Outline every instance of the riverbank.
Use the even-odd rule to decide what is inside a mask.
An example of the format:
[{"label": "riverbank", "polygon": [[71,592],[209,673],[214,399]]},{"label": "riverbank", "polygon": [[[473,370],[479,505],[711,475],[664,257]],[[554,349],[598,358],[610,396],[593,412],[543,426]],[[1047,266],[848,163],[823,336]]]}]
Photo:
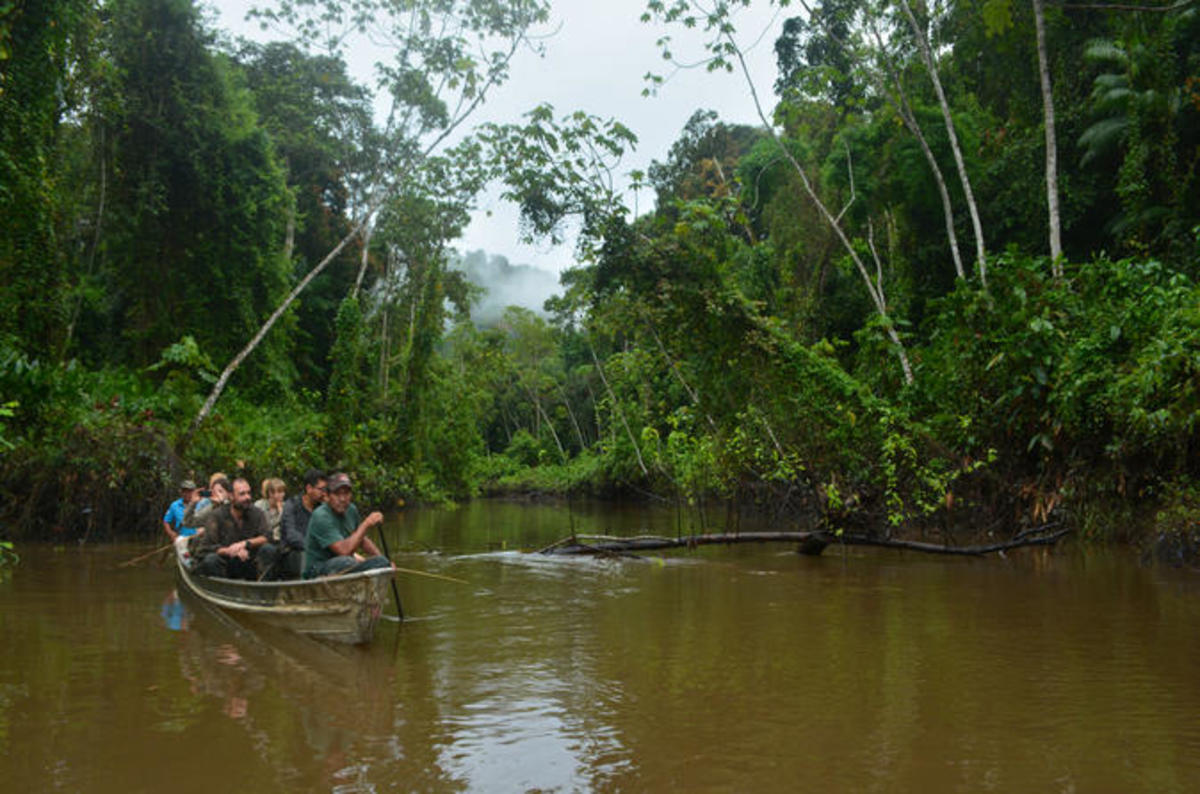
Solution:
[{"label": "riverbank", "polygon": [[[759,317],[741,314],[726,353],[737,366],[713,369],[716,352],[695,350],[688,376],[656,359],[613,350],[607,361],[580,362],[545,402],[515,405],[512,379],[523,375],[519,363],[489,373],[476,358],[503,348],[507,336],[459,325],[423,392],[421,411],[370,410],[369,388],[351,415],[344,412],[348,394],[264,394],[252,384],[230,386],[217,410],[195,434],[184,433],[205,392],[190,372],[165,358],[161,370],[97,369],[32,360],[8,348],[0,358],[0,392],[14,399],[0,419],[0,539],[153,537],[179,478],[202,480],[212,471],[296,483],[309,466],[353,471],[360,504],[445,503],[478,497],[546,494],[647,500],[697,512],[707,527],[707,505],[728,505],[808,528],[896,535],[1012,534],[1056,521],[1086,541],[1174,547],[1190,560],[1200,506],[1200,287],[1185,275],[1147,259],[1072,264],[1061,280],[1043,259],[1013,258],[996,261],[988,293],[965,284],[926,306],[919,342],[910,343],[915,381],[905,385],[865,338],[853,352],[825,340],[802,345]],[[533,424],[513,423],[516,409],[536,408]],[[589,340],[563,330],[563,349]]]},{"label": "riverbank", "polygon": [[[960,482],[955,496],[918,518],[894,524],[861,504],[831,512],[818,491],[795,484],[743,482],[739,492],[722,497],[690,498],[665,480],[629,483],[596,480],[598,465],[595,459],[527,467],[503,460],[504,473],[479,483],[475,493],[454,498],[393,490],[395,479],[379,480],[369,471],[357,477],[357,502],[393,513],[397,504],[412,508],[479,501],[529,503],[563,506],[590,500],[616,505],[642,505],[670,508],[689,532],[736,532],[746,520],[790,531],[850,531],[878,537],[968,545],[1013,537],[1041,524],[1068,529],[1081,543],[1113,543],[1137,548],[1145,561],[1188,566],[1200,565],[1200,502],[1194,489],[1181,488],[1151,495],[1096,494],[1094,489],[1080,489],[1046,507],[1020,485],[997,492],[989,478]],[[161,515],[175,494],[158,458],[168,449],[162,437],[145,424],[115,432],[112,424],[102,433],[83,427],[68,441],[70,452],[56,469],[34,468],[27,451],[5,458],[0,521],[5,537],[23,540],[79,543],[122,540],[157,539],[161,532]],[[279,472],[271,466],[224,467],[231,476],[247,476],[251,481]],[[989,506],[982,503],[984,484],[991,486]],[[283,472],[289,482],[298,481],[299,472]],[[146,465],[129,467],[125,454]]]}]

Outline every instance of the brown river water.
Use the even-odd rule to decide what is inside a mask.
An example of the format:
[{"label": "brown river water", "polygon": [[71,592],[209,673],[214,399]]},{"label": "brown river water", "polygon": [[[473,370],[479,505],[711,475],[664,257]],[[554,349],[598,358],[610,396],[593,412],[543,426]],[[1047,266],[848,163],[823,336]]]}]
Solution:
[{"label": "brown river water", "polygon": [[520,551],[546,545],[570,532],[675,533],[679,518],[671,512],[608,505],[558,506],[476,502],[457,510],[415,510],[391,516],[386,528],[397,565],[465,579],[461,584],[408,575],[398,578],[407,622],[383,624],[369,648],[335,647],[234,620],[178,597],[170,567],[118,564],[153,547],[148,543],[82,547],[20,546],[21,563],[0,573],[0,792],[452,791],[1200,792],[1200,572],[1141,567],[1131,552],[1071,547],[968,560],[855,548],[810,559],[783,545],[709,548],[641,561],[549,558]]}]

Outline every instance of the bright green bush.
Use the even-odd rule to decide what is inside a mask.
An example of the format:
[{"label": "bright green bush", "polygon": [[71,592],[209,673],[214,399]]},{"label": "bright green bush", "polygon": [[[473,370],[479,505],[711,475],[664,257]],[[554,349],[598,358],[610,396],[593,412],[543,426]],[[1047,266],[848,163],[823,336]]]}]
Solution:
[{"label": "bright green bush", "polygon": [[1093,499],[1106,492],[1122,497],[1151,497],[1167,483],[1192,475],[1200,401],[1200,288],[1188,277],[1154,260],[1100,260],[1067,266],[1063,282],[1052,279],[1047,260],[1008,255],[994,264],[989,294],[964,287],[935,303],[927,328],[929,343],[915,354],[919,381],[906,398],[939,438],[965,456],[980,457],[988,449],[999,450],[998,468],[1010,479],[1025,482],[1045,498]]}]

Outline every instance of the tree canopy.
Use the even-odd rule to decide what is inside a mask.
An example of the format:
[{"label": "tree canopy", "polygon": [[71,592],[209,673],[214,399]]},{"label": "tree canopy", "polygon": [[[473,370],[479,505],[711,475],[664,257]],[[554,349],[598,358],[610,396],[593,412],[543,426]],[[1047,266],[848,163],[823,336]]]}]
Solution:
[{"label": "tree canopy", "polygon": [[[1200,398],[1200,15],[1192,3],[1147,7],[974,1],[947,5],[874,0],[780,3],[774,97],[756,95],[759,124],[734,124],[699,106],[668,151],[633,182],[654,189],[655,207],[636,217],[618,188],[635,135],[622,120],[542,104],[513,119],[473,126],[474,112],[506,81],[511,56],[546,18],[546,4],[522,0],[393,3],[298,0],[255,11],[285,38],[272,43],[219,43],[190,0],[25,0],[0,21],[0,384],[1,485],[25,511],[14,525],[33,532],[78,521],[61,506],[81,492],[104,509],[112,526],[154,502],[172,476],[214,469],[295,476],[311,465],[346,467],[379,498],[450,499],[503,490],[651,495],[700,512],[717,499],[774,512],[782,521],[871,534],[1025,529],[1059,520],[1098,537],[1185,530],[1199,500]],[[541,313],[515,307],[477,323],[481,291],[452,249],[489,182],[521,208],[523,235],[559,239],[571,218],[581,230],[574,263]],[[744,72],[743,0],[651,1],[643,18],[668,29],[660,41],[667,64]],[[374,84],[362,85],[347,73],[347,53],[363,35],[385,44]],[[117,489],[145,494],[146,504],[114,501]]]}]

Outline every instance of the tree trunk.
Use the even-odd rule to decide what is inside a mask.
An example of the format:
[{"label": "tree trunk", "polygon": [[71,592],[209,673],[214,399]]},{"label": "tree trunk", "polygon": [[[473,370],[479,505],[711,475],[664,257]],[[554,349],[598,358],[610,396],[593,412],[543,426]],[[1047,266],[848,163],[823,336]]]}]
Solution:
[{"label": "tree trunk", "polygon": [[1045,169],[1049,230],[1049,244],[1054,278],[1061,279],[1063,275],[1061,258],[1062,254],[1059,197],[1057,177],[1057,154],[1055,117],[1046,43],[1043,0],[1032,0],[1036,32],[1040,82],[1043,101],[1045,144]]},{"label": "tree trunk", "polygon": [[782,542],[799,544],[799,553],[816,557],[829,545],[873,546],[935,554],[963,556],[980,556],[1022,547],[1052,545],[1072,530],[1062,529],[1046,534],[1044,528],[1040,531],[1020,533],[1010,540],[978,545],[956,546],[848,533],[837,535],[826,530],[787,532],[753,532],[704,534],[673,538],[650,536],[623,538],[604,536],[571,536],[540,550],[542,554],[561,555],[581,555],[630,554],[638,552],[697,547],[707,545],[728,545],[744,543],[765,543]]},{"label": "tree trunk", "polygon": [[530,395],[536,410],[546,422],[560,455],[562,463],[567,463],[568,457],[554,426],[552,421],[536,396]]},{"label": "tree trunk", "polygon": [[898,0],[908,20],[934,87],[942,113],[949,140],[964,192],[972,222],[976,240],[977,265],[982,287],[987,290],[986,269],[986,255],[983,230],[982,225],[949,106],[926,33],[918,23],[908,0]]},{"label": "tree trunk", "polygon": [[369,252],[370,244],[373,233],[373,224],[368,224],[365,228],[363,239],[363,244],[360,267],[357,274],[354,286],[351,293],[352,297],[357,298],[359,292],[362,284],[369,261]]},{"label": "tree trunk", "polygon": [[640,468],[643,474],[648,476],[648,469],[641,454],[639,445],[629,426],[619,402],[616,396],[608,382],[603,370],[603,367],[596,354],[589,338],[588,347],[598,372],[609,396],[613,403],[613,407],[619,418],[633,447]]},{"label": "tree trunk", "polygon": [[876,287],[863,261],[845,233],[837,219],[818,195],[805,170],[779,138],[774,128],[765,115],[742,51],[730,33],[726,32],[724,36],[736,55],[747,83],[760,120],[780,151],[800,178],[805,192],[832,229],[853,261],[879,314],[887,327],[889,337],[896,347],[906,384],[913,384],[913,376],[906,350],[896,330],[888,312],[884,296]]},{"label": "tree trunk", "polygon": [[599,405],[595,391],[592,386],[590,378],[584,378],[583,382],[591,401],[593,417],[593,425],[597,442],[601,437],[603,428],[599,411]]},{"label": "tree trunk", "polygon": [[581,451],[587,448],[587,446],[579,424],[570,402],[569,398],[562,385],[555,381],[555,387],[559,394],[567,411],[568,416],[580,446]]},{"label": "tree trunk", "polygon": [[354,237],[362,231],[371,216],[378,207],[377,204],[367,208],[367,214],[293,289],[258,330],[247,344],[229,363],[219,377],[209,395],[179,445],[180,455],[188,445],[192,437],[209,414],[233,374],[261,341],[273,326],[310,282],[318,275],[335,259]]},{"label": "tree trunk", "polygon": [[965,279],[966,275],[962,261],[954,225],[953,206],[942,170],[910,107],[898,74],[891,64],[886,55],[881,37],[872,20],[872,31],[889,77],[892,81],[895,93],[884,84],[880,86],[891,101],[905,125],[916,139],[935,179],[942,205],[947,237],[957,277]]},{"label": "tree trunk", "polygon": [[288,264],[289,273],[291,272],[292,260],[294,245],[296,225],[296,204],[294,196],[289,205],[285,231],[284,252],[284,261]]}]

